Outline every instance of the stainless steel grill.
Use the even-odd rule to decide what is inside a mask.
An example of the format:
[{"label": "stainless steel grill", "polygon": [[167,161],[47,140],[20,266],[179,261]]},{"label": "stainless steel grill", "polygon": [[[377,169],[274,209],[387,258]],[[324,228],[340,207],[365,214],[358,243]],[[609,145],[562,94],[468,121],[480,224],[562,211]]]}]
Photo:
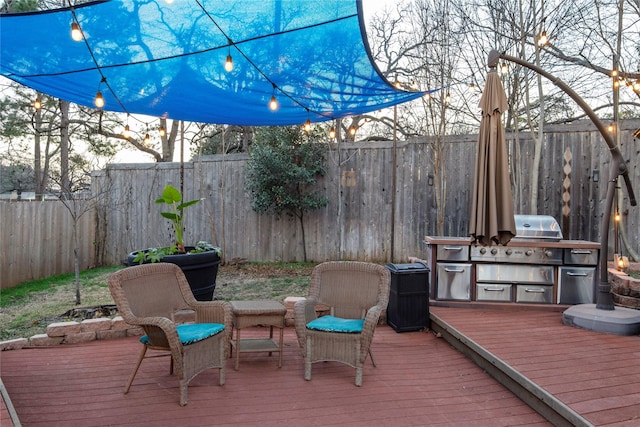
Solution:
[{"label": "stainless steel grill", "polygon": [[591,242],[564,240],[559,223],[550,215],[515,215],[516,235],[506,246],[497,245],[491,246],[470,245],[470,239],[454,238],[429,238],[429,259],[436,283],[432,291],[437,300],[474,301],[522,303],[559,303],[563,304],[592,303],[594,299],[595,276],[599,244]]},{"label": "stainless steel grill", "polygon": [[516,238],[543,240],[554,241],[560,241],[563,237],[559,224],[554,217],[546,215],[514,215],[514,217],[516,228]]},{"label": "stainless steel grill", "polygon": [[532,246],[530,242],[557,242],[563,239],[559,224],[553,217],[544,215],[515,215],[516,229],[517,233],[508,246],[471,246],[471,261],[506,263],[533,264],[544,264],[561,265],[563,258],[563,250],[559,248],[542,247],[538,245]]}]

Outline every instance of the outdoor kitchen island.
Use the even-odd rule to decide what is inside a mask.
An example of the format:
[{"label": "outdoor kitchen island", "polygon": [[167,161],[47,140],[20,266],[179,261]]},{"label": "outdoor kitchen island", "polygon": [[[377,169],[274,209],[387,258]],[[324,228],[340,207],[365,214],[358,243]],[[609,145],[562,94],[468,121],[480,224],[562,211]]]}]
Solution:
[{"label": "outdoor kitchen island", "polygon": [[505,246],[485,246],[472,244],[470,238],[425,236],[427,263],[431,271],[430,295],[432,300],[441,301],[480,302],[495,303],[559,304],[568,305],[595,302],[599,243],[579,240],[566,240],[551,238],[534,238],[522,237],[518,234]]}]

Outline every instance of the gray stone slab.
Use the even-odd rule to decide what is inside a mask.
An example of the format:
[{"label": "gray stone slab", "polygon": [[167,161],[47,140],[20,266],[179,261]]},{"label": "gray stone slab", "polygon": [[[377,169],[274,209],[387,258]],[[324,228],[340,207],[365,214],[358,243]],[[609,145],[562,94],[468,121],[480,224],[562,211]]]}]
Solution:
[{"label": "gray stone slab", "polygon": [[640,335],[640,310],[636,310],[623,307],[617,307],[613,310],[604,310],[596,308],[596,304],[581,304],[572,306],[563,312],[563,324],[581,328],[598,332],[620,335]]}]

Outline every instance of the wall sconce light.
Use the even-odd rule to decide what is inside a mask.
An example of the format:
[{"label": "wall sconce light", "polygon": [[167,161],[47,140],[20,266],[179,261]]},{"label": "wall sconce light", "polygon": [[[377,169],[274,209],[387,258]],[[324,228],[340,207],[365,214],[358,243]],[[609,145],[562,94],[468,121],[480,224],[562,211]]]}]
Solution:
[{"label": "wall sconce light", "polygon": [[428,175],[427,180],[428,187],[429,186],[433,186],[434,184],[434,176],[432,175]]},{"label": "wall sconce light", "polygon": [[344,187],[351,188],[356,186],[357,184],[355,170],[354,172],[353,168],[349,171],[343,171],[341,178],[341,186]]},{"label": "wall sconce light", "polygon": [[599,170],[597,169],[593,169],[592,172],[592,181],[595,182],[599,182]]}]

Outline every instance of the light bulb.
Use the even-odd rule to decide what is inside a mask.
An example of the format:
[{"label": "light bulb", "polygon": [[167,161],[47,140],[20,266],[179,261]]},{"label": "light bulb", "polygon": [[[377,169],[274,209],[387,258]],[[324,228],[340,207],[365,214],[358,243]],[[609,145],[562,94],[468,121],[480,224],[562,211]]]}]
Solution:
[{"label": "light bulb", "polygon": [[272,96],[269,103],[269,107],[272,111],[276,111],[278,108],[278,103],[276,98],[275,95],[272,95]]},{"label": "light bulb", "polygon": [[130,128],[128,124],[127,124],[124,129],[123,133],[123,137],[127,139],[131,138],[130,137]]},{"label": "light bulb", "polygon": [[304,125],[304,131],[308,133],[311,131],[311,123],[309,119],[308,118]]},{"label": "light bulb", "polygon": [[615,130],[615,126],[612,122],[608,127],[608,131],[609,133],[613,133]]},{"label": "light bulb", "polygon": [[159,133],[161,137],[164,137],[166,135],[166,131],[164,127],[162,126],[160,126],[159,129]]},{"label": "light bulb", "polygon": [[350,127],[349,132],[352,136],[355,136],[356,132],[356,128],[357,127],[354,126]]},{"label": "light bulb", "polygon": [[40,110],[42,108],[42,104],[40,98],[36,98],[33,105],[36,110]]},{"label": "light bulb", "polygon": [[545,30],[540,35],[538,39],[538,46],[541,47],[545,46],[549,43],[549,39]]},{"label": "light bulb", "polygon": [[614,221],[616,222],[620,222],[621,220],[621,216],[619,212],[616,212],[614,216]]},{"label": "light bulb", "polygon": [[447,92],[445,96],[445,100],[444,98],[445,103],[449,103],[451,97],[449,92]]},{"label": "light bulb", "polygon": [[234,67],[232,58],[230,54],[228,55],[227,55],[225,63],[225,69],[227,72],[231,72],[232,71]]},{"label": "light bulb", "polygon": [[98,91],[94,100],[94,103],[97,108],[101,108],[104,107],[105,103],[103,96],[101,92],[102,91]]},{"label": "light bulb", "polygon": [[640,80],[636,80],[636,82],[634,82],[632,86],[633,86],[633,90],[636,92],[640,92]]},{"label": "light bulb", "polygon": [[332,126],[330,129],[329,133],[329,137],[332,139],[334,139],[336,136],[335,128]]},{"label": "light bulb", "polygon": [[72,22],[71,27],[71,36],[74,41],[80,41],[83,39],[83,35],[77,22]]},{"label": "light bulb", "polygon": [[504,75],[505,74],[508,72],[508,67],[506,63],[503,63],[500,68],[500,73]]},{"label": "light bulb", "polygon": [[150,137],[148,133],[147,132],[144,138],[144,143],[145,145],[149,145],[150,141]]}]

